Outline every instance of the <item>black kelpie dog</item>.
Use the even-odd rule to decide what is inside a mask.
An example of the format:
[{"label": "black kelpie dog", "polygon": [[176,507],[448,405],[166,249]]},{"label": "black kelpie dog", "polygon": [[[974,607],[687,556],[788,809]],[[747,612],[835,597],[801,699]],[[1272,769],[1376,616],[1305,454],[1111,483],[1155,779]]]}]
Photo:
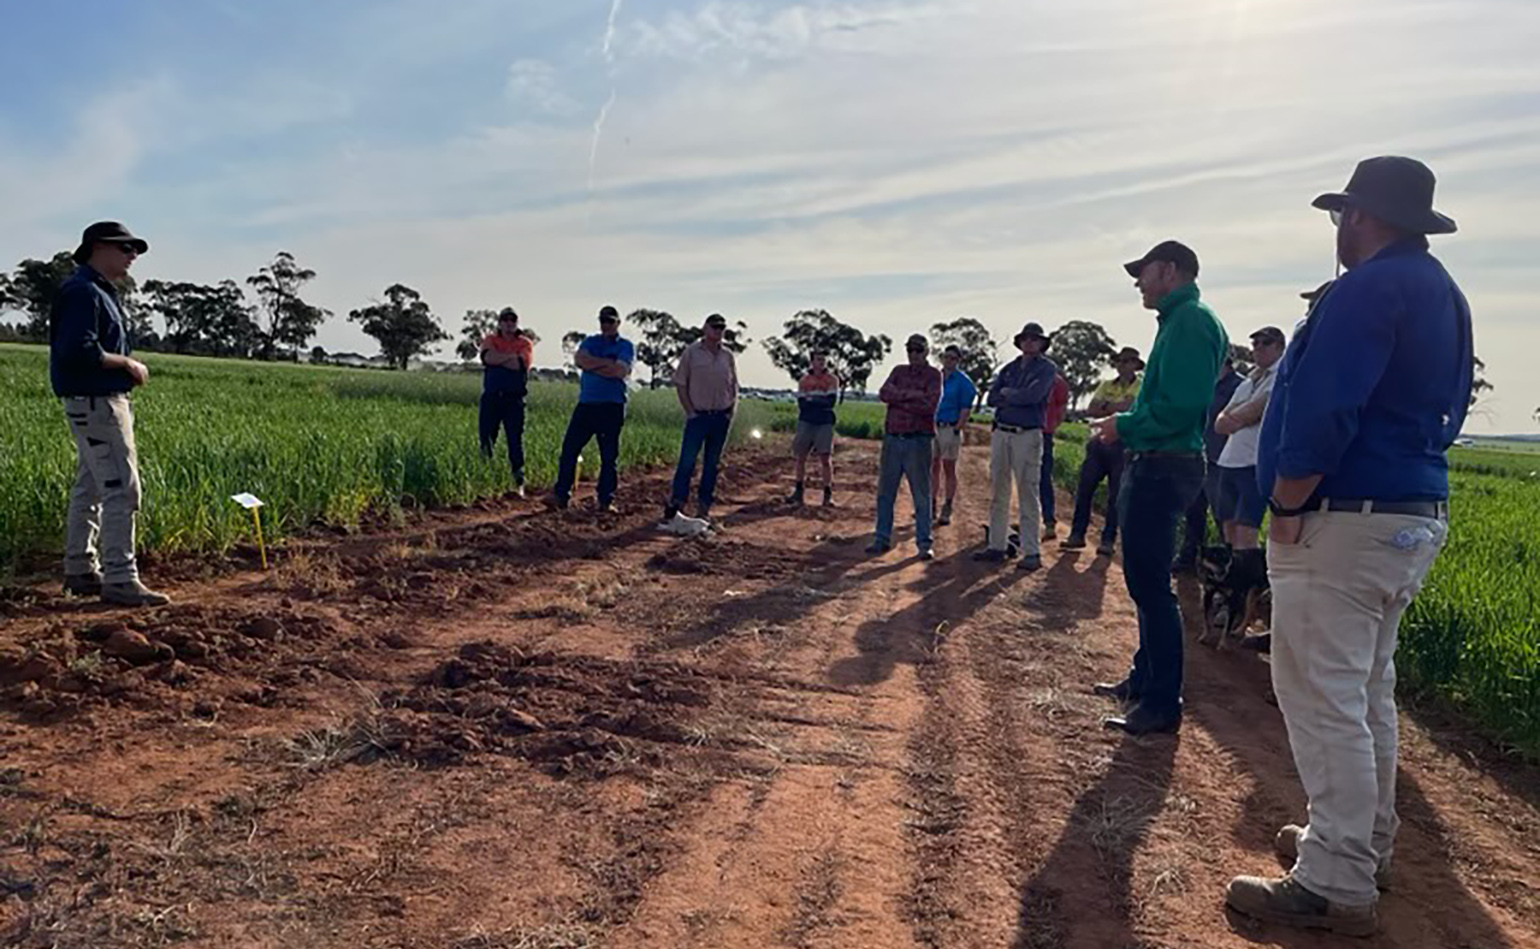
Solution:
[{"label": "black kelpie dog", "polygon": [[1271,597],[1264,550],[1234,550],[1225,546],[1207,546],[1200,552],[1198,574],[1203,590],[1205,629],[1199,639],[1200,643],[1222,647],[1231,641],[1265,652],[1270,650],[1270,635],[1248,636],[1247,631],[1259,619],[1269,626],[1271,621]]}]

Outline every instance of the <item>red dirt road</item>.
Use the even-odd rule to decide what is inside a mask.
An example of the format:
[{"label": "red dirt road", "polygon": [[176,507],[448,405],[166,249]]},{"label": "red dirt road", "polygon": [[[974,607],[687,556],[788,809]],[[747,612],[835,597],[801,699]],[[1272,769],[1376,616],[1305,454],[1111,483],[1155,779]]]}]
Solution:
[{"label": "red dirt road", "polygon": [[969,449],[957,524],[938,530],[937,563],[917,562],[911,546],[868,560],[874,447],[843,446],[839,508],[790,511],[775,500],[789,489],[789,464],[781,456],[738,454],[723,479],[722,534],[683,542],[653,530],[663,478],[632,479],[613,518],[510,501],[430,515],[396,532],[290,546],[277,569],[183,584],[173,608],[134,615],[31,596],[0,605],[0,945],[30,947],[396,947],[418,949],[577,949],[581,947],[1241,947],[1245,946],[1540,947],[1540,776],[1447,725],[1404,720],[1402,835],[1379,938],[1355,941],[1293,933],[1226,916],[1220,894],[1230,875],[1275,870],[1269,842],[1278,825],[1302,817],[1302,799],[1261,659],[1190,645],[1187,724],[1179,737],[1121,738],[1099,727],[1110,708],[1085,686],[1121,673],[1136,633],[1117,565],[1047,546],[1045,570],[1030,576],[968,560],[982,533],[987,457]]}]

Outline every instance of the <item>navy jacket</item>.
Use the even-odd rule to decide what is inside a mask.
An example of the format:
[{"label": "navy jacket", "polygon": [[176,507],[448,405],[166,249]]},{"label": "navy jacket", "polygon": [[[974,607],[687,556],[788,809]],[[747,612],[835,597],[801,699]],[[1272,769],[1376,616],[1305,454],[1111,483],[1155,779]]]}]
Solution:
[{"label": "navy jacket", "polygon": [[1429,252],[1425,238],[1400,241],[1343,275],[1320,299],[1283,359],[1262,427],[1257,475],[1264,494],[1271,494],[1275,477],[1324,476],[1317,497],[1390,501],[1442,500],[1448,498],[1447,450],[1459,434],[1469,408],[1474,369],[1471,313],[1466,299],[1446,270]]},{"label": "navy jacket", "polygon": [[81,265],[60,287],[50,313],[49,326],[50,354],[50,379],[55,396],[101,396],[127,392],[134,387],[127,370],[102,368],[103,354],[131,355],[131,341],[116,290],[104,277],[87,265]]},{"label": "navy jacket", "polygon": [[[1028,429],[1040,429],[1044,426],[1047,402],[1058,372],[1056,364],[1041,355],[1027,363],[1023,356],[1010,361],[998,371],[988,391],[987,404],[995,408],[995,422]],[[1001,389],[1012,389],[1009,397],[1002,396]]]}]

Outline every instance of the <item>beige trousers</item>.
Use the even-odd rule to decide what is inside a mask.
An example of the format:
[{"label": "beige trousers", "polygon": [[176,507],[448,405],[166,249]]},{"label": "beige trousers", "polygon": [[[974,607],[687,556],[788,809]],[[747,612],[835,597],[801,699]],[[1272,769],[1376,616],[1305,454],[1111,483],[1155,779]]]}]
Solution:
[{"label": "beige trousers", "polygon": [[69,497],[65,547],[65,574],[71,576],[101,573],[106,584],[130,583],[138,578],[135,556],[136,515],[142,500],[130,397],[121,395],[63,398],[66,420],[77,444],[77,473]]},{"label": "beige trousers", "polygon": [[1042,431],[1036,430],[1014,433],[997,430],[991,436],[991,514],[987,545],[992,549],[1005,550],[1008,544],[1013,478],[1019,495],[1020,551],[1022,556],[1039,555],[1041,542],[1040,507],[1039,499],[1043,446]]},{"label": "beige trousers", "polygon": [[1361,906],[1376,902],[1375,869],[1390,860],[1399,822],[1396,814],[1397,730],[1394,659],[1400,619],[1421,586],[1445,540],[1448,528],[1442,520],[1396,515],[1329,512],[1305,515],[1302,538],[1296,545],[1268,545],[1269,574],[1273,598],[1272,678],[1300,778],[1308,798],[1308,826],[1300,844],[1293,877],[1310,891],[1343,905]]}]

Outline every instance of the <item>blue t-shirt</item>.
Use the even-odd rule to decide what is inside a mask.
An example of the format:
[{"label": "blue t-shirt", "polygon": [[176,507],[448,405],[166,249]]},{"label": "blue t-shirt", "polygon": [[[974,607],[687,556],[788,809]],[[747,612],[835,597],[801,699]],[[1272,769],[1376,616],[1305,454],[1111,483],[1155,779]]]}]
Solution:
[{"label": "blue t-shirt", "polygon": [[[624,379],[611,379],[586,370],[581,373],[579,403],[625,403],[627,398],[627,387]],[[585,339],[578,351],[602,359],[615,359],[630,365],[634,365],[634,345],[622,337],[611,339],[601,334],[594,334]]]},{"label": "blue t-shirt", "polygon": [[944,376],[941,396],[935,418],[938,423],[955,424],[960,420],[963,411],[971,409],[977,396],[977,388],[964,372],[958,370]]}]

